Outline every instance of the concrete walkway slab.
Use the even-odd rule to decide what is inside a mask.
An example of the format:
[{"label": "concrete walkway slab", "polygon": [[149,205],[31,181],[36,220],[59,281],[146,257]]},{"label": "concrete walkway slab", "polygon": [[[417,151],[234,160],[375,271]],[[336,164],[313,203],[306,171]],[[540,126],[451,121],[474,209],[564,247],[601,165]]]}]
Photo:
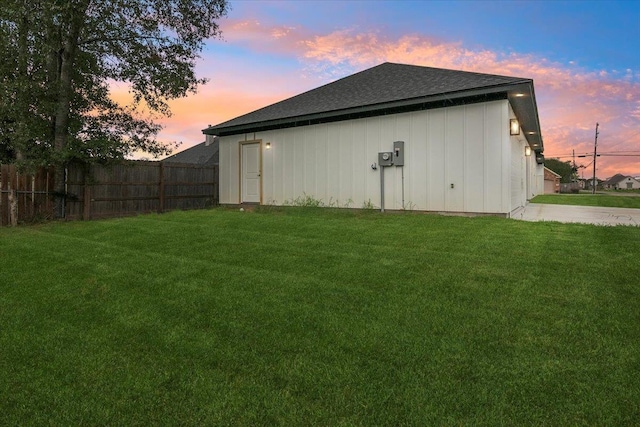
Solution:
[{"label": "concrete walkway slab", "polygon": [[512,218],[528,221],[556,221],[566,223],[579,223],[614,226],[617,225],[629,225],[640,226],[640,209],[622,208],[581,206],[547,204],[529,203]]}]

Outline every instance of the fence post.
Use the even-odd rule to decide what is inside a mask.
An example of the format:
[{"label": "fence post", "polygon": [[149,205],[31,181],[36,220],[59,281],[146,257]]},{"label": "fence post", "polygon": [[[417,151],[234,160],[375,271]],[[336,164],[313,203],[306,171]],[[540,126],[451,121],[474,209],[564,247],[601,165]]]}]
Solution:
[{"label": "fence post", "polygon": [[82,197],[82,218],[85,222],[91,219],[91,188],[87,183],[87,177],[91,172],[91,165],[87,165],[87,166],[83,172],[83,177],[82,190],[83,188]]},{"label": "fence post", "polygon": [[51,209],[51,203],[49,189],[49,181],[50,179],[49,168],[47,168],[46,173],[45,194],[45,200],[46,210],[48,213]]},{"label": "fence post", "polygon": [[9,222],[11,226],[17,226],[18,218],[18,206],[17,195],[16,190],[13,189],[11,185],[11,180],[9,180],[8,185],[8,193],[9,215]]},{"label": "fence post", "polygon": [[91,191],[89,186],[86,181],[86,177],[85,180],[83,187],[83,220],[90,220],[91,210]]},{"label": "fence post", "polygon": [[[36,215],[35,206],[35,189],[36,175],[34,174],[33,176],[32,174],[31,187],[31,203],[32,215],[34,216]],[[38,172],[35,173],[37,174]]]},{"label": "fence post", "polygon": [[164,211],[164,196],[165,188],[164,166],[164,162],[160,162],[159,168],[159,205],[158,212],[161,213]]}]

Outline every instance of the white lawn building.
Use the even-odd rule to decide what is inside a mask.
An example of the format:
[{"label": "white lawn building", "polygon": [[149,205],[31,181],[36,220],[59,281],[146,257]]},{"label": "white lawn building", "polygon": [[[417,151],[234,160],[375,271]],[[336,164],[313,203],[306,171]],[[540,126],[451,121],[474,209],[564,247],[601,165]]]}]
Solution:
[{"label": "white lawn building", "polygon": [[374,205],[391,210],[407,209],[442,212],[502,214],[508,216],[526,204],[527,200],[544,191],[543,145],[532,79],[527,79],[389,63],[385,63],[204,130],[205,134],[219,136],[220,203],[225,204],[249,203],[283,205],[301,197],[312,197],[326,205],[358,207]]}]

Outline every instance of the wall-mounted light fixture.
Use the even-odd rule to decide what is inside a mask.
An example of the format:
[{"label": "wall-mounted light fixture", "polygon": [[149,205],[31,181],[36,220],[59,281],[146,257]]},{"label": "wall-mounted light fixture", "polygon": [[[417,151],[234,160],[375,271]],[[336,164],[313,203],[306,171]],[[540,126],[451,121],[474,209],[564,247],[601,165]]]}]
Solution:
[{"label": "wall-mounted light fixture", "polygon": [[520,133],[520,127],[519,123],[517,119],[510,119],[510,135],[519,135]]},{"label": "wall-mounted light fixture", "polygon": [[527,145],[525,148],[525,154],[526,156],[530,156],[531,154],[531,147]]},{"label": "wall-mounted light fixture", "polygon": [[266,148],[268,151],[271,147],[271,143],[270,142],[266,142]]}]

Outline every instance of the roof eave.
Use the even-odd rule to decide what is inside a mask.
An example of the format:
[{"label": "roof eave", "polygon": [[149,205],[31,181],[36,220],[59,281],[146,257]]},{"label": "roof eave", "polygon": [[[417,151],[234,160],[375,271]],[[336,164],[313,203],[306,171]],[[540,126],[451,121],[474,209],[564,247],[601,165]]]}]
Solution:
[{"label": "roof eave", "polygon": [[544,152],[532,80],[526,79],[519,82],[456,92],[450,92],[441,94],[357,107],[311,114],[230,126],[211,126],[201,131],[205,134],[222,136],[253,132],[260,130],[281,128],[302,125],[310,122],[327,121],[337,118],[364,115],[368,113],[373,116],[377,112],[383,115],[385,110],[391,110],[423,104],[435,104],[450,101],[458,101],[479,96],[505,93],[509,100],[529,144],[535,152]]},{"label": "roof eave", "polygon": [[532,79],[515,86],[509,92],[509,101],[519,122],[521,130],[524,134],[530,147],[535,151],[541,153],[544,151],[544,147],[536,101],[534,88]]}]

